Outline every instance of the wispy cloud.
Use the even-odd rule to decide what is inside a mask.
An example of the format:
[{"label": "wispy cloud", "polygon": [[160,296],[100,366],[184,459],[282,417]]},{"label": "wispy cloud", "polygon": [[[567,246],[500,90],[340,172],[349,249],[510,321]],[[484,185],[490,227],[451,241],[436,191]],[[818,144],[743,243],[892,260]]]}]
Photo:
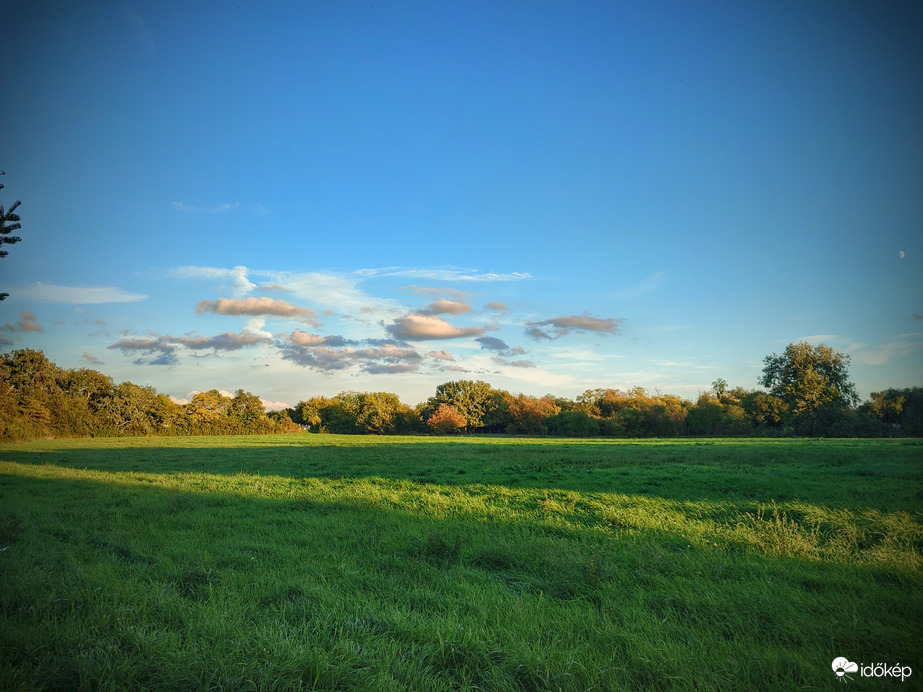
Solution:
[{"label": "wispy cloud", "polygon": [[156,42],[153,35],[147,26],[140,14],[131,9],[125,9],[124,12],[125,17],[133,32],[134,40],[146,54],[151,55],[156,52]]},{"label": "wispy cloud", "polygon": [[496,282],[529,280],[534,278],[531,274],[524,272],[511,272],[507,273],[483,272],[473,269],[449,267],[445,268],[422,268],[389,267],[385,268],[373,268],[357,270],[355,274],[364,278],[379,277],[402,277],[461,282]]},{"label": "wispy cloud", "polygon": [[884,344],[870,348],[863,344],[857,344],[852,347],[849,352],[853,362],[859,364],[877,366],[884,365],[896,359],[906,356],[923,348],[923,338],[917,336]]},{"label": "wispy cloud", "polygon": [[230,281],[235,297],[243,298],[254,291],[282,291],[297,299],[353,318],[356,322],[370,324],[388,318],[401,308],[392,301],[367,294],[359,286],[362,279],[356,275],[328,272],[291,272],[275,270],[257,270],[242,266],[230,268],[191,266],[181,266],[170,271],[169,275],[176,278],[193,280],[200,279]]},{"label": "wispy cloud", "polygon": [[527,360],[521,360],[511,361],[500,357],[496,357],[492,360],[499,364],[516,368],[535,368],[537,367],[533,361]]},{"label": "wispy cloud", "polygon": [[184,279],[231,280],[230,286],[238,296],[243,296],[259,287],[253,282],[249,278],[250,269],[244,266],[236,266],[232,268],[225,268],[190,266],[180,266],[171,271],[170,275]]},{"label": "wispy cloud", "polygon": [[817,334],[813,335],[799,337],[791,341],[799,343],[802,342],[806,342],[814,345],[835,343],[840,340],[840,336],[833,334]]},{"label": "wispy cloud", "polygon": [[66,286],[36,282],[33,286],[17,291],[17,297],[49,302],[72,304],[92,304],[142,301],[148,299],[147,295],[132,293],[116,287],[78,287]]},{"label": "wispy cloud", "polygon": [[466,291],[450,288],[420,287],[415,285],[402,287],[402,290],[409,291],[419,295],[427,295],[440,296],[449,298],[460,299],[476,296],[476,294]]},{"label": "wispy cloud", "polygon": [[626,300],[638,298],[657,289],[664,283],[665,271],[659,271],[633,286],[622,290],[612,294],[612,298]]},{"label": "wispy cloud", "polygon": [[211,214],[219,214],[239,209],[241,205],[239,201],[233,203],[221,203],[214,205],[192,205],[179,201],[174,201],[172,204],[173,209],[177,211]]},{"label": "wispy cloud", "polygon": [[848,355],[853,363],[872,366],[884,365],[911,354],[923,348],[923,334],[896,334],[896,340],[875,345],[857,341],[851,338],[833,334],[821,334],[800,337],[791,341],[798,342],[806,342],[816,346],[821,344],[826,345]]},{"label": "wispy cloud", "polygon": [[649,361],[661,367],[676,368],[703,369],[702,370],[713,369],[717,366],[711,365],[707,365],[697,364],[690,361],[658,360]]}]

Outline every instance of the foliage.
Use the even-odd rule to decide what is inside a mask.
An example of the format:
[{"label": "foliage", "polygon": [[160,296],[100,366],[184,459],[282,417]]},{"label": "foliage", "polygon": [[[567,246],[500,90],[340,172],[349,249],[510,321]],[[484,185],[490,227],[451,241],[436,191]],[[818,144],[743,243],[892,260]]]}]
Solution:
[{"label": "foliage", "polygon": [[539,398],[520,394],[515,397],[508,395],[504,398],[506,415],[509,421],[506,427],[506,432],[514,434],[539,435],[545,433],[545,420],[559,413],[560,409],[550,397]]},{"label": "foliage", "polygon": [[441,435],[456,433],[466,426],[466,419],[460,412],[450,405],[444,404],[439,404],[438,408],[428,417],[427,424],[434,433]]},{"label": "foliage", "polygon": [[418,432],[418,417],[412,409],[401,402],[396,394],[381,392],[362,393],[348,390],[330,398],[319,396],[300,402],[288,412],[292,420],[314,431],[344,434],[387,434]]},{"label": "foliage", "polygon": [[[923,387],[878,391],[860,408],[845,405],[856,397],[849,383],[839,389],[847,393],[838,400],[820,398],[824,405],[794,415],[792,404],[779,394],[730,386],[720,378],[694,402],[637,387],[625,391],[609,388],[588,389],[574,400],[548,395],[537,397],[494,389],[482,381],[447,382],[438,386],[433,397],[411,409],[394,393],[346,391],[331,397],[315,395],[282,412],[267,414],[259,397],[240,388],[233,394],[215,389],[197,393],[183,406],[150,388],[128,382],[116,384],[106,375],[90,369],[65,370],[50,362],[41,351],[25,349],[0,355],[0,439],[28,439],[51,436],[259,434],[302,430],[338,434],[396,435],[444,431],[575,437],[593,436],[635,438],[698,436],[773,436],[785,434],[844,437],[923,436]],[[443,405],[453,413],[435,416]]]},{"label": "foliage", "polygon": [[65,370],[50,362],[40,350],[22,349],[0,355],[0,439],[28,439],[52,436],[65,437],[147,435],[268,433],[281,431],[284,426],[268,417],[259,397],[240,389],[231,397],[215,389],[197,393],[186,406],[177,404],[151,387],[127,382],[116,384],[108,376],[91,369]]},{"label": "foliage", "polygon": [[600,423],[583,410],[564,410],[546,419],[546,425],[549,433],[556,436],[577,438],[592,437],[598,435],[600,430]]},{"label": "foliage", "polygon": [[872,393],[869,401],[860,408],[860,412],[881,425],[882,433],[891,436],[923,436],[923,387],[914,387],[898,389],[892,388],[884,391]]},{"label": "foliage", "polygon": [[466,429],[479,429],[487,425],[491,415],[499,406],[498,401],[490,385],[484,381],[462,380],[446,382],[437,386],[434,396],[429,399],[427,403],[429,408],[434,412],[442,404],[449,405],[464,417]]},{"label": "foliage", "polygon": [[781,356],[774,353],[764,358],[763,374],[759,381],[761,385],[769,389],[769,393],[782,399],[788,407],[788,420],[797,431],[808,434],[819,434],[844,410],[859,403],[854,385],[848,380],[849,355],[836,352],[826,345],[812,346],[806,342],[790,343]]},{"label": "foliage", "polygon": [[[17,243],[21,241],[21,237],[8,235],[12,232],[21,228],[20,217],[16,212],[21,203],[18,199],[7,210],[0,204],[0,248],[5,245]],[[8,255],[8,251],[1,249],[0,250],[0,258],[4,258]],[[0,295],[0,302],[8,297],[8,293],[2,292]],[[5,175],[5,171],[0,171],[0,175]],[[0,189],[5,187],[1,182]]]}]

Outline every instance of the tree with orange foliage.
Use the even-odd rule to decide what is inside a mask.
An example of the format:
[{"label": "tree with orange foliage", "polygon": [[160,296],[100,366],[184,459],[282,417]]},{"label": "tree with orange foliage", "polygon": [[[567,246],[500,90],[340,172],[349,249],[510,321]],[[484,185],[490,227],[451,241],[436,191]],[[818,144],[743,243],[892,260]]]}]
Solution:
[{"label": "tree with orange foliage", "polygon": [[467,422],[464,416],[452,406],[445,404],[440,404],[436,410],[427,420],[427,424],[434,433],[441,435],[456,433],[461,429],[466,427]]}]

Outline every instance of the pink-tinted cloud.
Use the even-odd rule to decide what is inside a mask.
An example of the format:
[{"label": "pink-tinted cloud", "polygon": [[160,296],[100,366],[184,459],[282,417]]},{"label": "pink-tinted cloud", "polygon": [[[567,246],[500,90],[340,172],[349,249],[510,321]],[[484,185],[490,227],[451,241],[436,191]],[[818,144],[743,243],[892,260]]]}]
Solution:
[{"label": "pink-tinted cloud", "polygon": [[412,314],[397,318],[393,324],[385,328],[394,338],[410,341],[459,338],[475,336],[482,336],[487,330],[483,327],[457,327],[438,317],[432,316]]},{"label": "pink-tinted cloud", "polygon": [[297,329],[292,332],[289,338],[290,342],[294,345],[307,347],[323,345],[337,347],[346,345],[349,342],[341,336],[337,335],[331,335],[323,336],[312,334]]},{"label": "pink-tinted cloud", "polygon": [[424,309],[419,311],[419,315],[427,315],[450,314],[454,315],[466,313],[472,310],[471,306],[467,303],[463,301],[450,300],[444,299],[439,299],[428,306]]},{"label": "pink-tinted cloud", "polygon": [[199,302],[195,311],[200,314],[207,312],[228,315],[271,316],[299,319],[304,322],[314,325],[319,324],[312,309],[297,306],[286,301],[267,297],[248,297],[240,299],[220,298],[214,301],[203,300]]}]

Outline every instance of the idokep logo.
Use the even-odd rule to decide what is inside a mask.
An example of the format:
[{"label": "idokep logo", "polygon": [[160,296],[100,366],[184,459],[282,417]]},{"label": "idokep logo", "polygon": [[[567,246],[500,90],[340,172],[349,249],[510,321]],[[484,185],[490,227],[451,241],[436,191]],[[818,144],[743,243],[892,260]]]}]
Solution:
[{"label": "idokep logo", "polygon": [[833,660],[832,665],[833,670],[841,681],[848,680],[852,678],[846,674],[858,672],[858,666],[856,663],[848,661],[845,657],[838,657]]},{"label": "idokep logo", "polygon": [[859,673],[861,677],[882,678],[899,678],[902,682],[913,673],[909,666],[891,665],[884,663],[864,664],[860,665],[850,661],[844,657],[838,657],[833,660],[832,667],[840,682],[846,682],[852,679],[851,673]]}]

